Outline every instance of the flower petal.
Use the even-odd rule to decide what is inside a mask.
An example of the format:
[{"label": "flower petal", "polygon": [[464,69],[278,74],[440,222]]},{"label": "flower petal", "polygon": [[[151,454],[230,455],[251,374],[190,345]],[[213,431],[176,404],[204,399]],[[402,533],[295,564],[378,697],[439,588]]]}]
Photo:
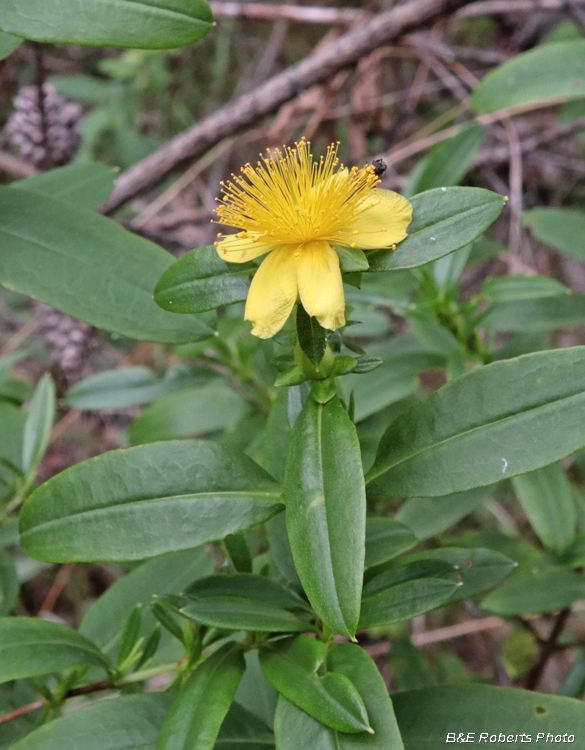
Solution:
[{"label": "flower petal", "polygon": [[345,303],[343,287],[338,255],[328,242],[318,241],[304,244],[299,248],[300,254],[296,259],[298,263],[297,268],[298,287],[302,304],[309,315],[317,318],[321,326],[330,330],[335,330],[345,325]]},{"label": "flower petal", "polygon": [[266,242],[261,236],[248,232],[246,237],[239,237],[237,234],[225,236],[217,245],[217,251],[220,257],[227,262],[236,263],[243,263],[254,259],[274,249],[275,245]]},{"label": "flower petal", "polygon": [[245,311],[245,319],[250,320],[253,324],[252,334],[262,338],[269,338],[275,335],[282,327],[289,316],[297,298],[297,259],[295,254],[299,246],[283,245],[274,249],[262,263],[254,276],[249,291]]},{"label": "flower petal", "polygon": [[344,227],[343,241],[339,244],[349,245],[363,249],[372,249],[386,247],[403,240],[407,235],[407,228],[412,220],[412,206],[406,198],[393,191],[377,188],[371,197],[367,198],[360,208],[359,215]]}]

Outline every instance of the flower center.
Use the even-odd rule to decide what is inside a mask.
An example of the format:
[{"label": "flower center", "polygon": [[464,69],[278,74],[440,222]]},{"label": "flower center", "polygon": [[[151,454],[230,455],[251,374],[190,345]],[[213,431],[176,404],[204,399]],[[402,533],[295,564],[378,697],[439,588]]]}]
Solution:
[{"label": "flower center", "polygon": [[223,193],[217,212],[220,224],[242,229],[239,238],[262,237],[274,244],[304,243],[322,240],[347,245],[351,244],[351,231],[346,228],[351,221],[372,207],[364,201],[372,196],[379,181],[373,166],[348,170],[339,161],[337,154],[338,144],[329,145],[326,155],[315,162],[308,142],[303,139],[293,148],[284,146],[284,152],[276,148],[274,157],[270,150],[267,157],[262,156],[255,169],[248,163],[241,170],[242,175],[232,175],[232,180],[221,184]]}]

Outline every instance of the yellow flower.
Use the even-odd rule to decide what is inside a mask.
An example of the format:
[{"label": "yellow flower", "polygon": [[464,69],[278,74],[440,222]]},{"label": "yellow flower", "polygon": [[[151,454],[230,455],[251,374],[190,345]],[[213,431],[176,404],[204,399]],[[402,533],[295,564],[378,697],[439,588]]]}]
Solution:
[{"label": "yellow flower", "polygon": [[272,337],[283,327],[298,297],[308,314],[315,317],[325,329],[336,330],[345,324],[345,303],[339,259],[334,246],[346,246],[368,249],[388,247],[404,239],[412,216],[412,206],[406,199],[394,192],[377,188],[379,180],[373,166],[348,170],[339,162],[336,145],[330,145],[325,156],[315,162],[308,143],[303,138],[294,148],[286,147],[284,153],[277,149],[274,157],[270,151],[254,169],[249,163],[241,169],[242,176],[232,175],[233,181],[222,183],[223,198],[217,210],[219,223],[241,229],[236,235],[219,235],[220,241],[215,243],[220,257],[231,263],[243,263],[268,253],[252,280],[245,309],[245,318],[253,323],[253,334],[262,338]]}]

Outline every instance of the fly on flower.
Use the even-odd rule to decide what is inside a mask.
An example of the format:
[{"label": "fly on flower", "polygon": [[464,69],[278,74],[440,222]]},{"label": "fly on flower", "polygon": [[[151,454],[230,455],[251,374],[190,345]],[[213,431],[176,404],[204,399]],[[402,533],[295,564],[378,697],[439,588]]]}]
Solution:
[{"label": "fly on flower", "polygon": [[339,259],[334,247],[347,246],[366,250],[388,247],[403,240],[412,218],[412,207],[408,200],[394,192],[378,188],[379,178],[373,165],[348,170],[339,162],[336,145],[330,145],[324,158],[314,159],[308,142],[303,139],[294,146],[268,153],[254,168],[248,163],[233,180],[222,184],[223,197],[217,211],[220,224],[241,229],[237,234],[221,235],[216,245],[220,257],[229,262],[241,264],[268,253],[252,280],[245,309],[245,318],[253,323],[253,334],[262,338],[272,337],[283,327],[298,297],[308,315],[316,317],[322,327],[335,330],[345,325],[345,303]]}]

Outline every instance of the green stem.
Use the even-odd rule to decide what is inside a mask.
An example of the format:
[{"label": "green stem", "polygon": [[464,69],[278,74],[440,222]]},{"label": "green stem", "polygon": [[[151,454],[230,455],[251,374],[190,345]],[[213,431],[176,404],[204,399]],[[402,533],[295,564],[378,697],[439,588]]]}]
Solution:
[{"label": "green stem", "polygon": [[116,687],[143,681],[159,675],[176,672],[180,671],[185,665],[185,663],[182,659],[181,661],[168,664],[161,665],[144,670],[139,671],[123,677],[114,681]]}]

